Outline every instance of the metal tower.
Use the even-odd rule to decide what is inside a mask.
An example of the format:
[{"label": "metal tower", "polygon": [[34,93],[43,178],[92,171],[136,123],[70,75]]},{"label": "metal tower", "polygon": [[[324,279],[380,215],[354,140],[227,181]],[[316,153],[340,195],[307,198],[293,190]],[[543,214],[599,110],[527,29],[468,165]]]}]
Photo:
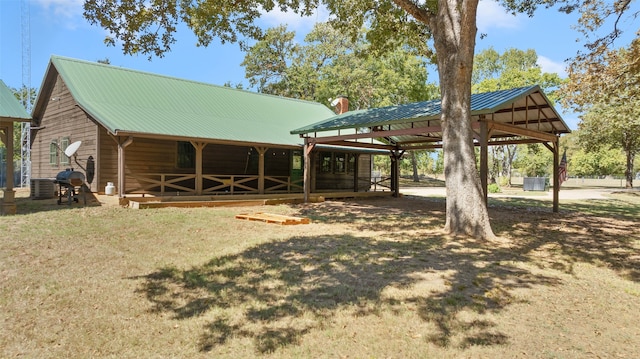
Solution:
[{"label": "metal tower", "polygon": [[[32,108],[31,87],[31,55],[30,32],[30,17],[29,0],[21,0],[21,15],[22,69],[22,78],[21,101],[26,108],[29,114]],[[31,142],[30,135],[30,122],[21,122],[21,129],[20,146],[21,152],[20,171],[21,175],[20,182],[20,187],[29,187],[31,174],[30,143]]]}]

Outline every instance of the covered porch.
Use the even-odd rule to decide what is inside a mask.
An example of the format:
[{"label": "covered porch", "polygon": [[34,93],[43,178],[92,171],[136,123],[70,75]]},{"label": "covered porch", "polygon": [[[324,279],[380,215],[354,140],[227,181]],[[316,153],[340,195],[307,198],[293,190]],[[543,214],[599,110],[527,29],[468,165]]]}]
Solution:
[{"label": "covered porch", "polygon": [[[277,197],[288,194],[303,194],[303,145],[293,146],[258,143],[238,142],[185,138],[162,138],[157,136],[111,135],[106,133],[101,139],[114,149],[105,148],[101,168],[106,181],[110,178],[117,178],[117,192],[120,197],[135,196],[170,197],[245,196],[268,196]],[[317,186],[317,193],[367,191],[371,188],[370,158],[373,151],[349,147],[319,146],[316,158],[322,154],[333,153],[336,159],[351,159],[349,163],[327,174],[317,158],[312,159],[318,175],[322,180]]]}]

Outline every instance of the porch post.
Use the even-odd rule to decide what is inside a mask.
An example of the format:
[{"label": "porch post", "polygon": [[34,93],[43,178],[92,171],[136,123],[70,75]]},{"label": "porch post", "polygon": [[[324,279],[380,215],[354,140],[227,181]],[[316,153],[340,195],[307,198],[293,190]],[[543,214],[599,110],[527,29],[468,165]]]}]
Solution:
[{"label": "porch post", "polygon": [[479,136],[480,144],[480,175],[481,183],[484,193],[484,197],[485,207],[488,203],[488,140],[489,134],[487,121],[480,121],[480,132]]},{"label": "porch post", "polygon": [[303,181],[304,203],[308,203],[310,195],[311,189],[312,174],[311,159],[311,153],[315,147],[315,143],[311,143],[308,137],[305,137],[304,142],[303,154],[304,156]]},{"label": "porch post", "polygon": [[352,155],[354,159],[354,192],[358,192],[359,190],[359,162],[360,154],[352,154]]},{"label": "porch post", "polygon": [[391,163],[391,169],[390,167],[391,176],[390,181],[391,179],[391,191],[393,192],[393,196],[397,198],[396,185],[397,178],[396,177],[397,173],[396,171],[398,166],[397,165],[397,160],[395,156],[394,151],[391,151],[390,157]]},{"label": "porch post", "polygon": [[203,160],[202,152],[204,148],[207,144],[205,143],[192,141],[191,144],[195,148],[196,152],[195,165],[195,189],[196,195],[202,195],[203,189],[203,172],[202,168]]},{"label": "porch post", "polygon": [[258,193],[260,194],[264,194],[265,192],[265,154],[269,148],[265,147],[255,147],[259,155],[258,176]]},{"label": "porch post", "polygon": [[6,126],[4,129],[0,128],[2,131],[0,138],[5,145],[6,149],[6,182],[3,194],[2,207],[0,207],[0,215],[16,214],[17,209],[15,201],[14,180],[13,151],[13,122],[5,122]]},{"label": "porch post", "polygon": [[124,140],[119,137],[117,143],[118,141],[118,191],[120,199],[125,197],[126,190],[125,186],[126,182],[125,167],[125,148],[129,146],[133,141],[133,137],[129,136]]}]

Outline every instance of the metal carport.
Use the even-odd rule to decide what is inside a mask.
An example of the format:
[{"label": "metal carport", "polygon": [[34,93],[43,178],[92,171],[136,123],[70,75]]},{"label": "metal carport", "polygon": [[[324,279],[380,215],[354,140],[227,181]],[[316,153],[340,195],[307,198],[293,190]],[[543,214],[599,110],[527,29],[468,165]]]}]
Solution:
[{"label": "metal carport", "polygon": [[[305,140],[305,199],[311,190],[307,184],[312,173],[306,166],[310,152],[318,144],[325,144],[389,150],[394,164],[392,171],[392,189],[397,196],[399,189],[399,173],[397,161],[406,150],[442,148],[442,129],[440,121],[441,100],[429,101],[347,112],[313,124],[290,131],[299,135]],[[559,136],[571,132],[539,85],[471,95],[471,120],[475,135],[474,143],[481,148],[480,174],[485,196],[485,203],[487,198],[488,146],[512,144],[541,143],[554,154],[553,211],[558,212],[558,194]]]}]

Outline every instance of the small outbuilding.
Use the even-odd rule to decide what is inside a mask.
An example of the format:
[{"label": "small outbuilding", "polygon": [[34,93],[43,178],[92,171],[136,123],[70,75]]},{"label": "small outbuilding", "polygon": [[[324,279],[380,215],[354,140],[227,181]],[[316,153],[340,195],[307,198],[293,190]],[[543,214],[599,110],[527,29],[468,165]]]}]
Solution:
[{"label": "small outbuilding", "polygon": [[31,118],[25,109],[16,98],[11,90],[0,79],[0,139],[6,148],[6,180],[0,204],[0,214],[16,214],[16,209],[14,183],[14,178],[13,155],[15,143],[14,142],[14,122],[30,122]]}]

